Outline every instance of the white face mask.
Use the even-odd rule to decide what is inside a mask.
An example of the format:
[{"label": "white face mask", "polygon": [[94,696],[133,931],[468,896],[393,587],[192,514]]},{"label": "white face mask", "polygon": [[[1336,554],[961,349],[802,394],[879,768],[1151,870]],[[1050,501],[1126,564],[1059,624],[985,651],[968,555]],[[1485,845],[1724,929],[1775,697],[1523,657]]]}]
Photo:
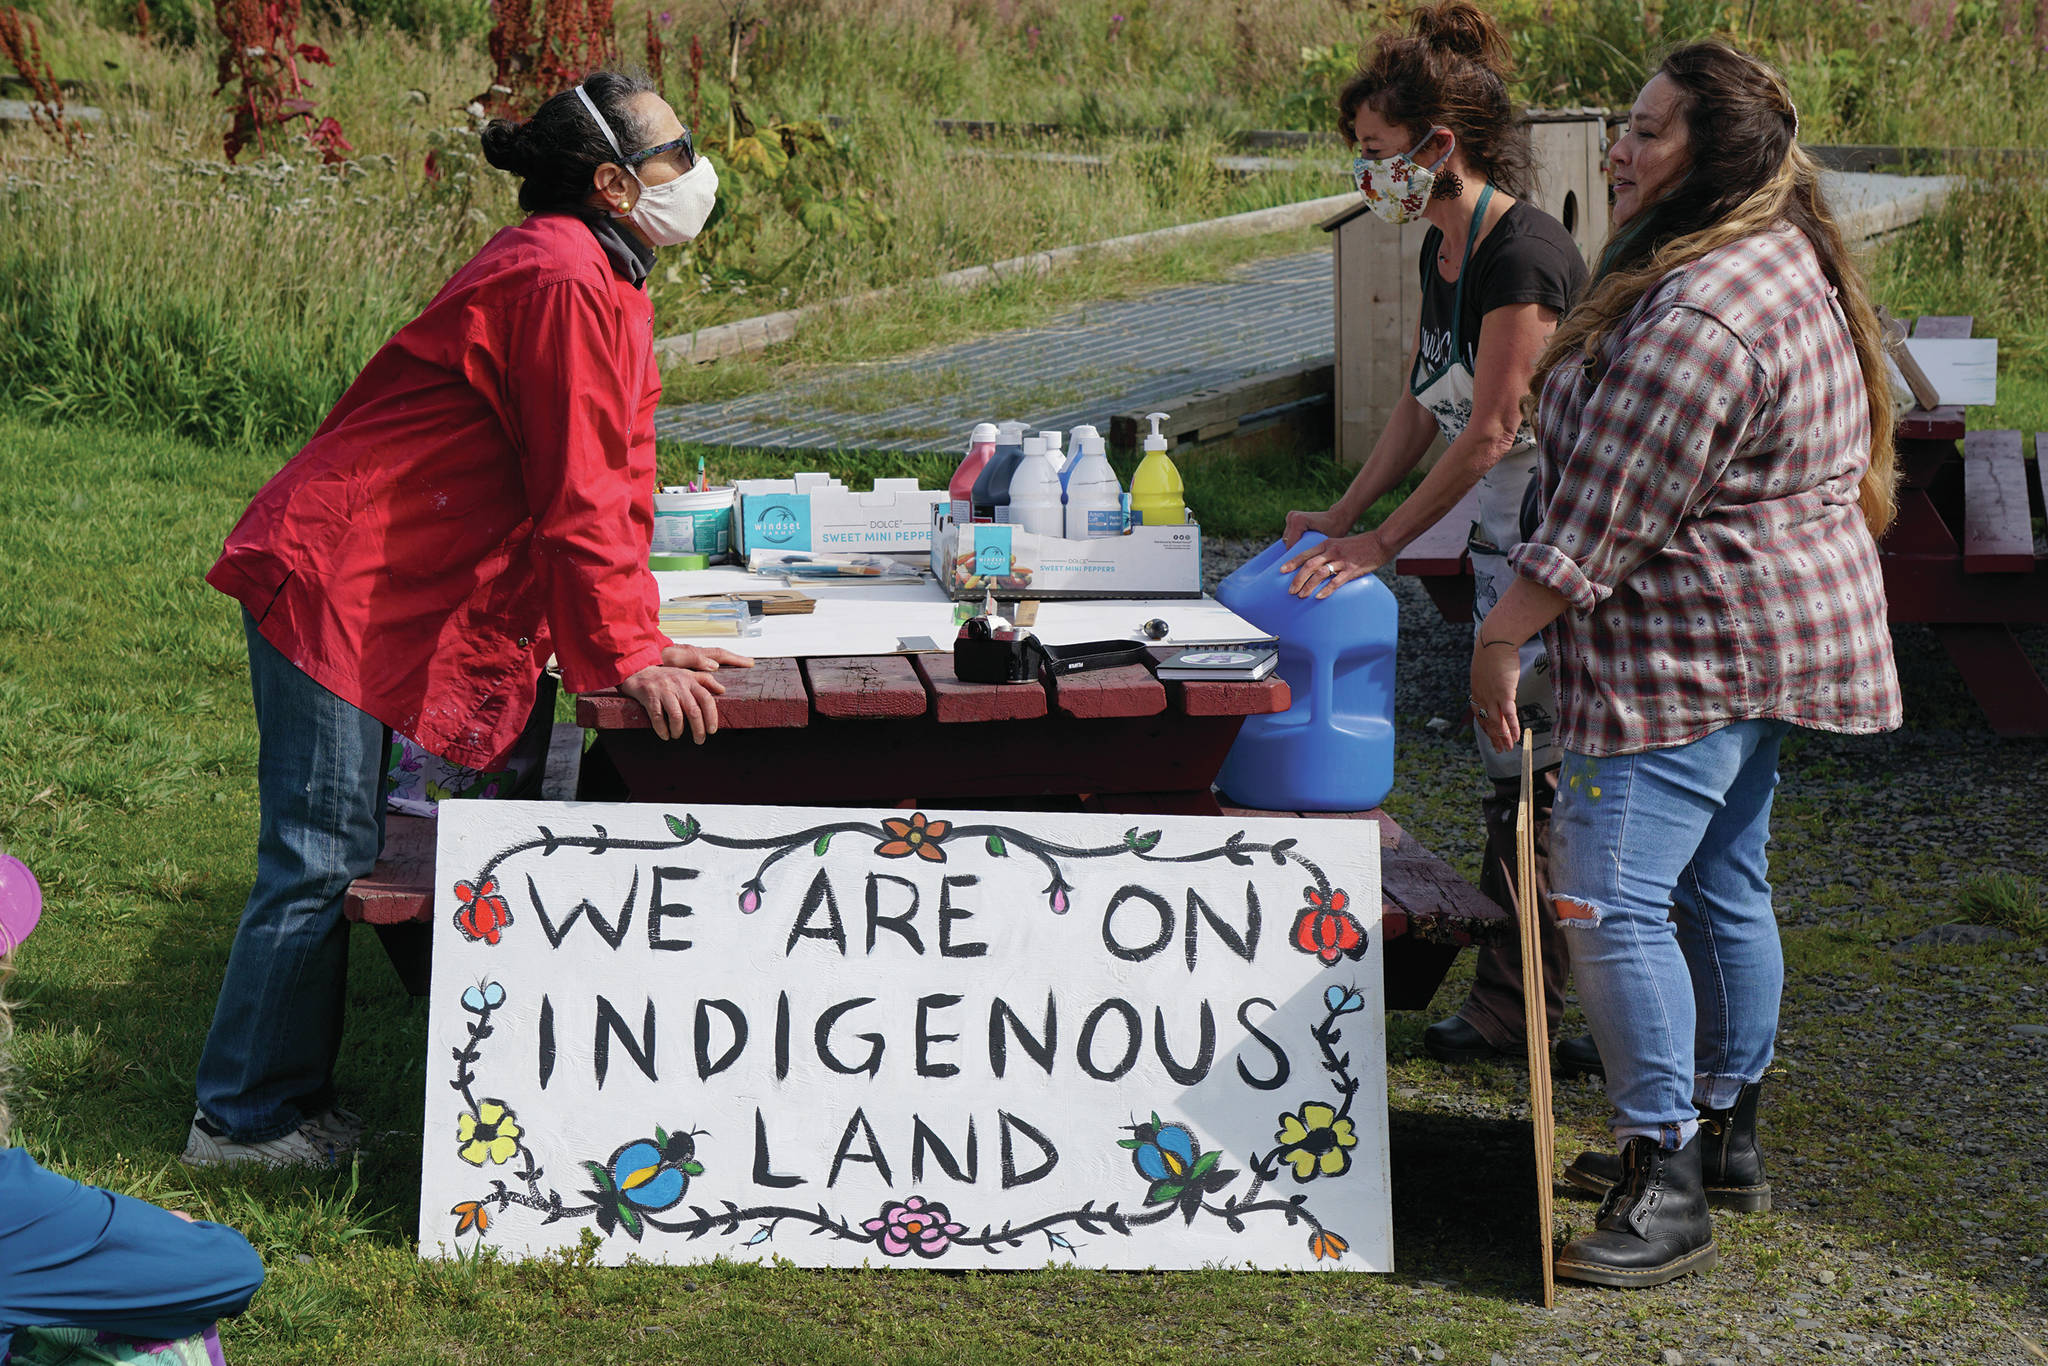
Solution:
[{"label": "white face mask", "polygon": [[624,166],[642,190],[633,208],[625,213],[613,213],[612,217],[630,222],[650,244],[657,247],[681,245],[698,235],[715,207],[718,184],[717,173],[705,156],[697,156],[690,170],[674,180],[649,187],[625,161],[622,147],[593,101],[580,83],[574,90]]},{"label": "white face mask", "polygon": [[651,186],[641,181],[641,194],[629,213],[612,215],[629,221],[649,243],[657,247],[681,245],[698,235],[715,207],[718,182],[716,171],[707,158],[699,155],[690,170],[674,180]]},{"label": "white face mask", "polygon": [[1411,159],[1438,131],[1433,130],[1410,153],[1382,159],[1355,158],[1353,169],[1354,182],[1372,212],[1386,221],[1396,224],[1410,222],[1421,216],[1430,198],[1438,170],[1449,160],[1449,151],[1431,167],[1421,166]]}]

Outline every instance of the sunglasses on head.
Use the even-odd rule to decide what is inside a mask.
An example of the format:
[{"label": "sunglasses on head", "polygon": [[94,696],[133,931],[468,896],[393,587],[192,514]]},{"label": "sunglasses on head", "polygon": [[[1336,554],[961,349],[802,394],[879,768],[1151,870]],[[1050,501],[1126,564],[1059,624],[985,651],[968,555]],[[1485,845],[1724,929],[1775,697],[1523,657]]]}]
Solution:
[{"label": "sunglasses on head", "polygon": [[655,157],[680,148],[687,162],[693,165],[696,160],[690,131],[686,128],[680,138],[651,147],[635,154],[626,160],[630,167],[636,167]]}]

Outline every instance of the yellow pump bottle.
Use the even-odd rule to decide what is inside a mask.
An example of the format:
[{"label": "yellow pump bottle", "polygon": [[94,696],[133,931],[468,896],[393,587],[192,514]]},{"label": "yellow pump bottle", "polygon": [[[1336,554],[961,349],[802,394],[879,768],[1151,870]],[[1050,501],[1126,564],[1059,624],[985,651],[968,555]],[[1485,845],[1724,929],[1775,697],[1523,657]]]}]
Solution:
[{"label": "yellow pump bottle", "polygon": [[1185,494],[1182,476],[1166,453],[1167,440],[1160,430],[1160,423],[1168,419],[1168,413],[1157,412],[1146,415],[1152,431],[1143,440],[1144,456],[1133,475],[1129,491],[1134,520],[1148,526],[1183,524],[1186,520]]}]

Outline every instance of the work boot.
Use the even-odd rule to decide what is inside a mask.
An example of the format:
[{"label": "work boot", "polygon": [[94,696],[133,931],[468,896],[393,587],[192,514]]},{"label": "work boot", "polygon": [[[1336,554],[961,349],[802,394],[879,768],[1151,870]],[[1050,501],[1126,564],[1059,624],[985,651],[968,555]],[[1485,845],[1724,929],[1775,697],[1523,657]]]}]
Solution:
[{"label": "work boot", "polygon": [[1582,1075],[1604,1076],[1604,1066],[1595,1043],[1590,1035],[1560,1039],[1555,1046],[1555,1061],[1552,1074],[1557,1078],[1566,1080]]},{"label": "work boot", "polygon": [[1625,1289],[1660,1285],[1682,1275],[1711,1268],[1717,1259],[1701,1175],[1702,1134],[1677,1150],[1663,1150],[1655,1139],[1639,1136],[1629,1139],[1621,1153],[1622,1178],[1601,1204],[1594,1231],[1572,1241],[1557,1254],[1554,1265],[1557,1277]]},{"label": "work boot", "polygon": [[1521,1050],[1504,1050],[1492,1044],[1471,1024],[1460,1016],[1454,1015],[1425,1028],[1422,1039],[1425,1050],[1438,1061],[1454,1065],[1513,1056]]},{"label": "work boot", "polygon": [[[1757,1136],[1757,1117],[1761,1082],[1744,1085],[1731,1109],[1701,1112],[1702,1174],[1707,1201],[1712,1205],[1742,1212],[1765,1212],[1772,1208],[1772,1190],[1767,1178]],[[1616,1153],[1582,1152],[1563,1172],[1568,1184],[1602,1196],[1621,1178],[1621,1158]]]}]

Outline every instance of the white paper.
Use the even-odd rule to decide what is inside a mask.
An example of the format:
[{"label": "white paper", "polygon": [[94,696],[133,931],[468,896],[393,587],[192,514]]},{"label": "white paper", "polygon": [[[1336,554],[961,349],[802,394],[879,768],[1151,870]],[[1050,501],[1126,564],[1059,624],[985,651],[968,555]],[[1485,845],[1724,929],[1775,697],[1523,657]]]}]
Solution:
[{"label": "white paper", "polygon": [[1390,1269],[1392,1256],[1387,1157],[1378,839],[1349,822],[954,811],[474,802],[441,808],[435,926],[419,1237],[422,1256],[470,1254],[486,1243],[515,1258],[571,1248],[595,1232],[601,1261],[792,1260],[834,1266]]},{"label": "white paper", "polygon": [[[758,636],[675,636],[681,643],[722,646],[756,658],[894,654],[902,637],[926,635],[948,650],[955,635],[954,604],[931,579],[899,585],[802,583],[799,587],[818,601],[812,613],[763,616]],[[1166,621],[1171,634],[1154,644],[1174,646],[1258,642],[1271,637],[1211,599],[1042,601],[1033,633],[1050,645],[1109,639],[1141,639],[1140,626],[1150,618]],[[662,597],[733,592],[762,587],[761,578],[736,568],[655,573]]]},{"label": "white paper", "polygon": [[[1939,406],[1994,406],[1997,401],[1997,371],[1998,341],[1992,338],[1963,339],[1909,339],[1904,343],[1939,395]],[[1895,362],[1887,360],[1898,392],[1911,394]]]}]

